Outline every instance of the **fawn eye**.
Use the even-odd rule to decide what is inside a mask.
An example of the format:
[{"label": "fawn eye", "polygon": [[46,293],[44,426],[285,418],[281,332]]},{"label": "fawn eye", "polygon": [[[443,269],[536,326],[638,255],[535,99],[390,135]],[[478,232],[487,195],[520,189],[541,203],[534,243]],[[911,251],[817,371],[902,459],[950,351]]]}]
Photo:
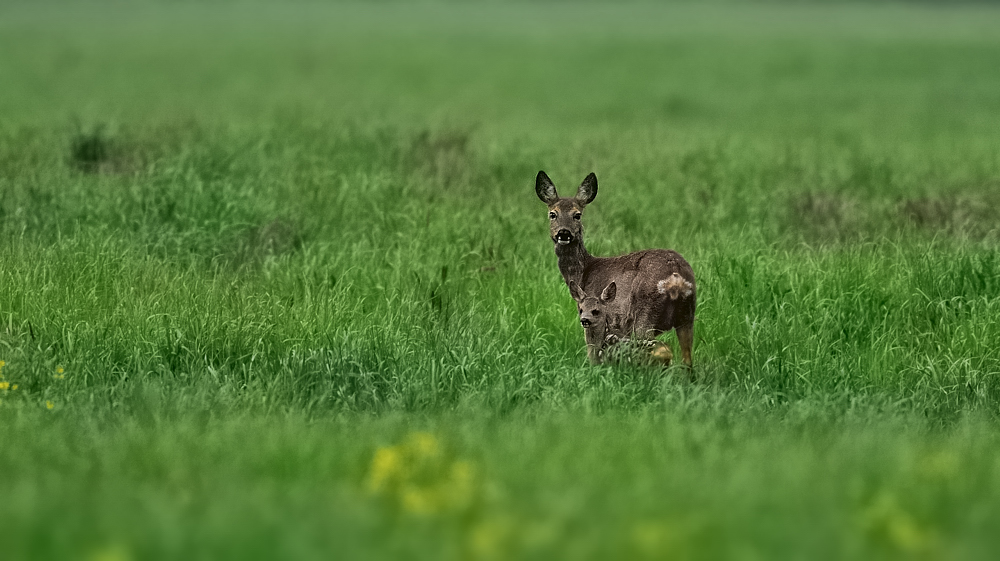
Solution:
[{"label": "fawn eye", "polygon": [[582,216],[582,213],[578,212],[574,214],[574,219],[576,220],[580,220]]},{"label": "fawn eye", "polygon": [[550,219],[554,219],[558,216],[557,215],[555,211],[550,211],[549,213],[549,217]]},{"label": "fawn eye", "polygon": [[599,316],[601,312],[599,312],[601,311],[596,309],[592,311],[592,315],[596,317],[597,316]]}]

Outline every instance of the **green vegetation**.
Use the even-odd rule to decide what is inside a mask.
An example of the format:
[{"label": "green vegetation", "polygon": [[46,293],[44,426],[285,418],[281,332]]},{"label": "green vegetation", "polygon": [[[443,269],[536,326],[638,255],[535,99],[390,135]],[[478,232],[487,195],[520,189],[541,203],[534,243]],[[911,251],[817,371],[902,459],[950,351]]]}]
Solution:
[{"label": "green vegetation", "polygon": [[[1000,253],[1000,9],[982,6],[738,5],[481,5],[11,5],[0,11],[0,557],[79,559],[404,557],[409,558],[846,558],[989,559],[1000,546]],[[601,190],[584,217],[590,251],[602,256],[653,246],[676,248],[692,262],[700,283],[694,371],[588,366],[573,303],[561,281],[532,178],[542,168],[567,192],[592,170]]]}]

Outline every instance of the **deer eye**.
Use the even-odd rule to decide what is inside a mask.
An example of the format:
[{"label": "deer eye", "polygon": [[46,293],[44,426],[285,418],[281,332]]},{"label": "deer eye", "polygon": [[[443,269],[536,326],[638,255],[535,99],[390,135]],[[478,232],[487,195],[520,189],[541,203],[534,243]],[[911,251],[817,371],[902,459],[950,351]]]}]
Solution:
[{"label": "deer eye", "polygon": [[556,219],[557,215],[555,211],[550,211],[549,214],[549,218],[552,219]]},{"label": "deer eye", "polygon": [[578,212],[576,212],[573,217],[574,217],[575,220],[580,220],[582,216],[582,213]]}]

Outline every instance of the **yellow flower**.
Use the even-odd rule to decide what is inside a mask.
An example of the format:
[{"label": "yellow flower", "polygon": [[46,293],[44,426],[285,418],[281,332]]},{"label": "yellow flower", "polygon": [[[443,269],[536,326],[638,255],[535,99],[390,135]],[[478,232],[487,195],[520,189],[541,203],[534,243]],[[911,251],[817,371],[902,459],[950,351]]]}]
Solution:
[{"label": "yellow flower", "polygon": [[65,375],[63,374],[57,374],[53,375],[53,378],[59,380],[63,380],[65,377]]},{"label": "yellow flower", "polygon": [[436,437],[432,434],[425,432],[414,432],[409,437],[409,444],[416,456],[423,458],[429,458],[437,456],[440,451],[440,446]]},{"label": "yellow flower", "polygon": [[416,487],[410,486],[402,490],[400,499],[404,510],[417,515],[427,515],[436,513],[439,510],[440,502],[433,489],[423,489]]},{"label": "yellow flower", "polygon": [[56,369],[56,373],[58,374],[62,374],[64,373],[64,369],[62,366],[58,366]]},{"label": "yellow flower", "polygon": [[405,512],[416,515],[436,515],[446,512],[457,512],[470,508],[478,496],[479,487],[478,475],[473,464],[464,460],[451,460],[437,437],[427,432],[409,433],[400,444],[378,448],[372,458],[365,484],[370,493],[380,495]]},{"label": "yellow flower", "polygon": [[379,492],[389,485],[395,480],[399,479],[404,469],[401,453],[398,448],[394,446],[379,448],[373,457],[368,484],[370,492]]},{"label": "yellow flower", "polygon": [[46,403],[46,407],[47,409],[52,410],[55,406],[55,405],[51,400],[47,400]]},{"label": "yellow flower", "polygon": [[468,506],[473,500],[475,493],[475,473],[472,464],[468,461],[460,460],[453,463],[451,467],[449,481],[449,488],[452,506],[458,508]]},{"label": "yellow flower", "polygon": [[6,365],[5,361],[1,360],[0,361],[0,368],[2,368]]},{"label": "yellow flower", "polygon": [[937,532],[932,528],[922,526],[907,512],[899,505],[894,496],[888,493],[881,493],[862,514],[862,521],[870,536],[876,541],[885,543],[902,552],[913,554],[929,553],[936,549],[939,541]]},{"label": "yellow flower", "polygon": [[12,390],[16,390],[18,389],[18,385],[14,384],[16,385],[11,386],[11,390],[14,391]]},{"label": "yellow flower", "polygon": [[6,381],[2,381],[4,382],[0,382],[0,390],[5,390],[5,391],[9,389],[10,383]]}]

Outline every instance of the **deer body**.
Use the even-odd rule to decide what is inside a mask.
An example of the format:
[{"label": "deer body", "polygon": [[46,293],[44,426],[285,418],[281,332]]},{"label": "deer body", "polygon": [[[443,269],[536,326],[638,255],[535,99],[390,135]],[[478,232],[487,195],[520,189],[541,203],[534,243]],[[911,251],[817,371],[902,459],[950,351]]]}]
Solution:
[{"label": "deer body", "polygon": [[[696,286],[692,268],[680,254],[672,250],[650,249],[615,257],[594,257],[587,252],[583,242],[582,213],[586,205],[593,201],[597,193],[597,180],[593,172],[583,181],[575,197],[560,197],[548,176],[541,170],[536,178],[536,195],[549,206],[550,234],[554,243],[560,272],[574,296],[600,294],[612,284],[628,297],[612,298],[602,304],[610,336],[621,338],[652,339],[671,329],[676,330],[684,362],[690,366],[696,296]],[[592,341],[588,340],[588,355],[592,362],[599,362],[605,343],[592,353]],[[574,293],[573,283],[580,291]]]}]

